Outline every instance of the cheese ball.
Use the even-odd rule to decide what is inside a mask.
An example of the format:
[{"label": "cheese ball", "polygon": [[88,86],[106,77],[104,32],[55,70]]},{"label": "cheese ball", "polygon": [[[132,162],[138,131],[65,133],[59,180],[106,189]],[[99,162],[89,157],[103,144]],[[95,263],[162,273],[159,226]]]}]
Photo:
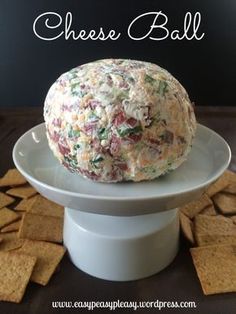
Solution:
[{"label": "cheese ball", "polygon": [[196,121],[192,105],[184,88],[171,74],[164,69],[154,64],[141,61],[121,59],[105,59],[81,65],[61,75],[51,87],[46,97],[44,108],[44,115],[48,142],[52,151],[61,164],[71,171],[95,181],[106,182],[135,181],[152,180],[179,167],[185,160],[191,149],[193,140],[196,130]]}]

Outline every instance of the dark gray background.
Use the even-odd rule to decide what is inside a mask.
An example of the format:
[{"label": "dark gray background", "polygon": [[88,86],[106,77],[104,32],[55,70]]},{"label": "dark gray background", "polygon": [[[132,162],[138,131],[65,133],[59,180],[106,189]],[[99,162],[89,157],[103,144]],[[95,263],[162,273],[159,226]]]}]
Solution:
[{"label": "dark gray background", "polygon": [[[214,106],[227,105],[235,106],[236,60],[236,0],[217,1],[213,0],[187,0],[177,1],[165,0],[161,1],[153,0],[82,0],[59,0],[55,1],[49,0],[0,0],[0,106],[42,106],[47,91],[56,78],[62,73],[77,65],[97,59],[109,57],[116,57],[146,60],[156,63],[167,69],[178,78],[188,91],[192,100],[198,105],[210,105]],[[132,19],[145,12],[162,10],[167,15],[169,19],[168,29],[182,29],[183,17],[187,11],[194,12],[199,11],[202,15],[202,20],[200,32],[205,32],[205,37],[200,41],[173,41],[169,39],[162,41],[152,41],[148,39],[141,41],[134,41],[127,37],[127,28]],[[115,29],[123,35],[116,41],[77,41],[60,39],[55,41],[42,41],[35,36],[32,30],[32,25],[37,15],[47,11],[54,11],[65,17],[66,11],[72,11],[74,20],[73,25],[74,30],[88,30],[93,29],[97,30],[101,26],[106,30]],[[146,19],[144,24],[139,26],[140,32],[151,24],[151,19]]]}]

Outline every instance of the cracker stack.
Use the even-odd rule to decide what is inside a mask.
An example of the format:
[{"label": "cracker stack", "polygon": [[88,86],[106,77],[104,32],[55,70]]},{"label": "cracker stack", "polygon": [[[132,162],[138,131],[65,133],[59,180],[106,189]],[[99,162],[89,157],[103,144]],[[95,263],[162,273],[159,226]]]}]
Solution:
[{"label": "cracker stack", "polygon": [[195,268],[205,295],[227,292],[236,292],[236,173],[228,170],[215,182],[211,185],[200,198],[180,208],[180,223],[183,234],[193,247],[190,250]]},{"label": "cracker stack", "polygon": [[[29,280],[44,286],[48,283],[65,253],[65,248],[61,245],[62,239],[63,219],[64,211],[63,207],[41,196],[25,179],[16,169],[10,169],[0,180],[0,300],[20,303],[22,299]],[[236,174],[227,170],[216,182],[212,184],[200,198],[191,202],[180,209],[180,224],[183,233],[192,246],[190,250],[192,257],[203,291],[205,295],[227,292],[236,292]]]},{"label": "cracker stack", "polygon": [[19,303],[22,299],[29,281],[32,281],[43,286],[47,284],[55,271],[65,252],[65,248],[61,245],[55,243],[62,243],[62,237],[64,208],[40,195],[25,179],[16,169],[10,169],[0,180],[0,278],[0,301],[7,301]]}]

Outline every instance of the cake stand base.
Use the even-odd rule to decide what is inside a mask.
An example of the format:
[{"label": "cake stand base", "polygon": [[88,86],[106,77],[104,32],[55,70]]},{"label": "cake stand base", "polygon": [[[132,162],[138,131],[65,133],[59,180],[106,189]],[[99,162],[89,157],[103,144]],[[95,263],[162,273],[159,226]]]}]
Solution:
[{"label": "cake stand base", "polygon": [[74,265],[85,272],[93,276],[103,279],[115,281],[129,281],[144,278],[152,275],[160,271],[169,265],[177,254],[179,237],[179,222],[177,209],[167,211],[153,214],[126,217],[102,215],[89,213],[69,208],[65,208],[64,231],[64,244]]}]

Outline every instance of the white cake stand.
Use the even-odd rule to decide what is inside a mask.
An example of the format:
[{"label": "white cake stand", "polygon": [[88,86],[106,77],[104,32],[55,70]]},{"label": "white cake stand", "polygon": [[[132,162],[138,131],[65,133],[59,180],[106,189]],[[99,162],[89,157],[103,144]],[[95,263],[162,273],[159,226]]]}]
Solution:
[{"label": "white cake stand", "polygon": [[13,149],[13,157],[16,167],[37,190],[45,197],[60,204],[65,206],[64,231],[64,244],[67,248],[72,262],[79,268],[89,274],[103,279],[119,281],[135,280],[149,276],[158,272],[167,266],[174,258],[178,250],[179,226],[177,208],[182,205],[200,196],[203,191],[225,171],[229,164],[231,156],[230,149],[225,140],[213,131],[201,125],[198,127],[192,150],[186,162],[173,172],[163,177],[150,182],[132,183],[116,183],[112,184],[96,183],[71,173],[59,164],[48,147],[44,124],[40,124],[27,132],[18,140]]}]

